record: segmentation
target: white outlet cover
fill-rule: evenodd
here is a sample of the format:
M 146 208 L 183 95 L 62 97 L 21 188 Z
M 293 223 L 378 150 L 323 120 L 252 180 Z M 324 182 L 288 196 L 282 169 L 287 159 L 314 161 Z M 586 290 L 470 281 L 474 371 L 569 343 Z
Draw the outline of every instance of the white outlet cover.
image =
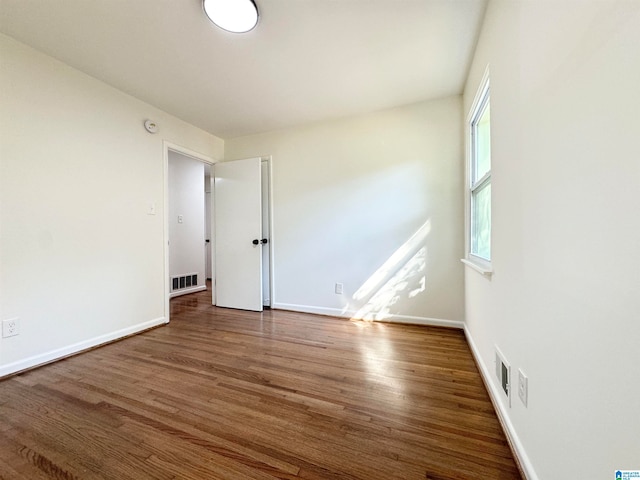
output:
M 20 328 L 19 318 L 14 318 L 12 319 L 7 319 L 2 322 L 2 337 L 4 338 L 13 336 L 18 335 L 20 332 L 19 326 Z
M 518 395 L 520 399 L 526 408 L 528 405 L 528 378 L 521 369 L 518 369 Z

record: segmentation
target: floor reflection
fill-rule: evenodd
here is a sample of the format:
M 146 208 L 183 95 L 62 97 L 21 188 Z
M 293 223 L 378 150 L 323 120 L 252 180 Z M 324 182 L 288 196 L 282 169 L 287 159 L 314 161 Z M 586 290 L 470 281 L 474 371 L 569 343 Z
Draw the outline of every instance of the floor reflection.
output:
M 410 408 L 406 398 L 406 388 L 399 366 L 399 359 L 397 347 L 389 336 L 388 330 L 390 326 L 383 323 L 366 322 L 354 319 L 350 322 L 359 330 L 358 335 L 358 348 L 365 374 L 364 379 L 367 384 L 366 391 L 371 391 L 380 404 L 392 404 L 397 409 L 404 411 Z

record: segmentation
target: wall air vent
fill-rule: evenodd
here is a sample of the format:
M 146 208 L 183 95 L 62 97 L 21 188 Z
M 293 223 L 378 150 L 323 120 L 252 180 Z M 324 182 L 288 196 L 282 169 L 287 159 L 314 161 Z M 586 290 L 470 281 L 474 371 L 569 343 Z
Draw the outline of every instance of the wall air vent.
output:
M 172 292 L 181 290 L 197 286 L 198 284 L 197 274 L 188 274 L 186 275 L 182 275 L 171 277 L 171 290 Z
M 505 395 L 508 407 L 511 407 L 511 382 L 510 365 L 505 358 L 501 351 L 500 351 L 496 345 L 495 350 L 495 371 L 496 377 L 500 384 L 501 390 Z

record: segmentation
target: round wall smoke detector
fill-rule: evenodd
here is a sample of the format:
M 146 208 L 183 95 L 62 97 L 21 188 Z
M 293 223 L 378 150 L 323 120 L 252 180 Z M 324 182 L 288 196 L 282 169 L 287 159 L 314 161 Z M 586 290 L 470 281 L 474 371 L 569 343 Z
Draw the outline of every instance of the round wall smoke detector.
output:
M 158 129 L 158 125 L 154 122 L 150 120 L 146 120 L 144 123 L 145 128 L 148 132 L 153 134 L 157 133 Z

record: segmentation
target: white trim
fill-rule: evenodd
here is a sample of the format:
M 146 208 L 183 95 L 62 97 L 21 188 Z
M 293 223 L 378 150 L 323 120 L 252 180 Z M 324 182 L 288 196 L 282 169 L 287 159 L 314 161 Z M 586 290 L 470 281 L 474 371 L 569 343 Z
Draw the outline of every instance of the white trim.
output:
M 486 385 L 497 415 L 510 444 L 524 473 L 526 480 L 540 480 L 537 475 L 512 422 L 509 416 L 504 403 L 504 395 L 496 385 L 490 372 L 491 372 L 483 361 L 478 349 L 466 324 L 464 330 L 465 336 L 473 356 Z
M 140 332 L 169 322 L 163 317 L 161 317 L 113 332 L 101 335 L 90 339 L 26 358 L 0 367 L 0 378 L 8 375 L 39 366 L 77 354 L 92 348 L 106 344 Z
M 401 323 L 428 326 L 439 326 L 460 329 L 464 328 L 464 321 L 402 315 L 393 314 L 380 320 L 372 320 L 378 322 Z M 299 312 L 331 316 L 354 319 L 362 319 L 356 316 L 358 312 L 354 310 L 345 310 L 334 308 L 320 307 L 294 304 L 278 303 L 274 303 L 272 309 L 278 309 Z
M 490 67 L 489 63 L 486 67 L 481 80 L 479 83 L 479 87 L 476 92 L 476 94 L 472 103 L 466 119 L 466 124 L 471 124 L 472 120 L 484 97 L 487 91 L 490 87 Z
M 163 140 L 163 202 L 164 207 L 163 224 L 163 239 L 164 261 L 163 275 L 165 288 L 164 303 L 164 316 L 169 324 L 170 317 L 171 280 L 169 276 L 169 203 L 168 192 L 169 188 L 168 184 L 169 180 L 168 169 L 168 155 L 170 150 L 210 165 L 213 165 L 219 161 L 203 154 L 179 145 Z M 215 271 L 212 271 L 212 285 L 215 285 Z
M 269 188 L 269 241 L 268 245 L 269 251 L 269 286 L 270 306 L 274 305 L 275 301 L 275 292 L 274 257 L 275 251 L 274 247 L 275 243 L 274 222 L 273 177 L 273 159 L 271 155 L 267 156 L 263 156 L 262 158 L 267 160 L 268 164 L 268 170 L 269 178 L 268 182 Z
M 274 251 L 273 246 L 273 198 L 272 175 L 272 156 L 260 156 L 262 166 L 264 169 L 260 172 L 266 175 L 267 192 L 266 199 L 262 191 L 262 200 L 266 200 L 267 217 L 266 229 L 268 233 L 261 238 L 267 238 L 268 242 L 263 249 L 263 256 L 266 248 L 268 252 L 268 263 L 267 267 L 268 283 L 268 291 L 267 293 L 268 299 L 263 298 L 263 307 L 271 308 L 273 301 L 273 255 Z M 262 273 L 264 281 L 264 270 Z M 265 226 L 263 217 L 263 227 Z M 266 299 L 269 303 L 264 303 Z M 263 291 L 264 293 L 264 284 Z
M 491 178 L 491 170 L 489 170 L 483 177 L 475 182 L 470 188 L 471 192 L 474 193 L 482 189 L 488 184 L 490 184 Z
M 171 150 L 178 153 L 192 158 L 199 161 L 213 165 L 219 161 L 207 155 L 201 153 L 179 145 L 163 140 L 163 145 L 166 150 Z
M 209 211 L 210 231 L 206 232 L 209 236 L 210 254 L 211 288 L 211 304 L 215 306 L 217 302 L 216 297 L 216 263 L 215 252 L 216 238 L 215 215 L 215 164 L 210 164 L 210 192 Z M 205 277 L 205 285 L 207 280 Z
M 485 97 L 490 96 L 490 64 L 487 64 L 481 80 L 478 85 L 475 96 L 467 115 L 465 123 L 465 255 L 471 255 L 472 241 L 472 234 L 473 192 L 478 190 L 491 182 L 491 169 L 480 179 L 473 183 L 474 170 L 473 160 L 474 142 L 472 138 L 472 124 L 477 115 L 478 111 L 485 100 Z M 477 269 L 475 265 L 468 265 L 483 274 L 490 273 L 490 260 L 488 268 L 484 268 L 484 272 Z M 474 260 L 467 259 L 470 263 Z
M 193 293 L 206 290 L 207 289 L 206 284 L 202 286 L 191 287 L 187 288 L 178 290 L 171 292 L 170 297 L 171 298 Z
M 493 274 L 493 269 L 490 265 L 484 266 L 472 260 L 468 259 L 461 259 L 460 261 L 467 266 L 485 276 L 490 278 Z

